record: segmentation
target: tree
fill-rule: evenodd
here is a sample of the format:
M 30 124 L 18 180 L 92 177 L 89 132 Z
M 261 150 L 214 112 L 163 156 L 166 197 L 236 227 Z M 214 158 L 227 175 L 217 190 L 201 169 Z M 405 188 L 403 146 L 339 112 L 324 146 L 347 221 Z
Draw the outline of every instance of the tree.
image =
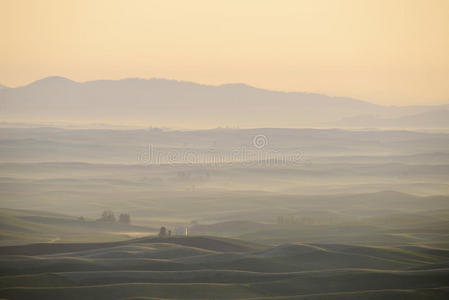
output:
M 121 213 L 119 216 L 119 218 L 118 222 L 124 224 L 130 224 L 130 215 L 125 213 Z
M 114 214 L 111 210 L 104 210 L 100 219 L 98 219 L 99 221 L 110 222 L 116 222 L 116 218 Z
M 159 237 L 165 237 L 167 235 L 167 231 L 165 226 L 163 226 L 160 228 Z

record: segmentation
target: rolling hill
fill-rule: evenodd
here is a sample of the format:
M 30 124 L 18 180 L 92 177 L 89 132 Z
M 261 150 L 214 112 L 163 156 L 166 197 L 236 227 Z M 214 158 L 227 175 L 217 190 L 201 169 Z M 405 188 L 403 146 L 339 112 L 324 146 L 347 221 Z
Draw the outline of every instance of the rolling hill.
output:
M 134 236 L 142 236 L 157 232 L 156 228 L 117 223 L 97 221 L 90 219 L 76 217 L 64 214 L 37 210 L 18 210 L 2 208 L 0 212 L 0 244 L 5 245 L 13 245 L 24 244 L 32 242 L 52 242 L 50 243 L 63 242 L 98 241 L 115 241 L 124 240 Z
M 98 299 L 294 299 L 383 299 L 397 297 L 404 299 L 417 299 L 424 297 L 431 299 L 443 299 L 448 296 L 449 254 L 447 250 L 418 247 L 405 249 L 382 247 L 363 247 L 339 244 L 285 244 L 270 248 L 257 246 L 239 240 L 197 236 L 199 237 L 144 238 L 125 241 L 118 243 L 99 243 L 89 249 L 81 249 L 75 244 L 67 245 L 63 252 L 39 253 L 36 245 L 23 246 L 15 254 L 11 247 L 0 247 L 0 297 L 8 299 Z M 52 248 L 56 244 L 47 244 Z

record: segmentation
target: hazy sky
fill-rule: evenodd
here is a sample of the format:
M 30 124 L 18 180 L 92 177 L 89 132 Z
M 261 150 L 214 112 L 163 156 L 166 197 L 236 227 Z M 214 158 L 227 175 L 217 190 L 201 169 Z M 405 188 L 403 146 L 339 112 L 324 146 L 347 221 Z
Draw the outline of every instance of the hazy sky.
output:
M 375 103 L 396 105 L 449 103 L 449 0 L 336 0 L 248 1 L 242 0 L 210 1 L 92 0 L 0 0 L 0 83 L 9 86 L 19 86 L 50 75 L 60 75 L 79 81 L 98 79 L 118 79 L 126 77 L 158 77 L 212 84 L 243 82 L 254 86 L 280 90 L 317 92 L 332 95 L 357 97 Z

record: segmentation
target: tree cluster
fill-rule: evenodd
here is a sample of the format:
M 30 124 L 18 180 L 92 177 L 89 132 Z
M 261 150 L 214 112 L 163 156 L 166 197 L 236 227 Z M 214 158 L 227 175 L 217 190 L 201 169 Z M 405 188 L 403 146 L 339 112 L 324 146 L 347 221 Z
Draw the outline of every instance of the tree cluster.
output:
M 97 221 L 109 222 L 113 223 L 117 222 L 123 224 L 129 224 L 131 223 L 131 219 L 129 214 L 125 213 L 121 213 L 117 219 L 113 211 L 109 210 L 105 210 Z
M 171 232 L 172 234 L 171 230 L 167 230 L 165 226 L 163 226 L 160 228 L 159 237 L 171 237 Z

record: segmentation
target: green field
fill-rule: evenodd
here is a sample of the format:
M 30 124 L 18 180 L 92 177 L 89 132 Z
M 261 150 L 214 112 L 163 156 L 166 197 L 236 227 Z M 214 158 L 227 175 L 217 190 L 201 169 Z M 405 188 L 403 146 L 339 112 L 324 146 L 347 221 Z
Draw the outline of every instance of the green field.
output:
M 424 247 L 373 247 L 338 244 L 320 244 L 292 243 L 271 247 L 235 239 L 200 236 L 163 238 L 149 237 L 109 243 L 51 243 L 17 246 L 5 246 L 0 248 L 0 296 L 6 299 L 189 299 L 406 299 L 446 299 L 449 295 L 449 250 Z
M 155 228 L 125 224 L 105 222 L 97 221 L 93 219 L 83 219 L 65 214 L 55 213 L 43 211 L 29 210 L 0 209 L 0 245 L 12 245 L 41 242 L 99 242 L 116 241 L 128 239 L 134 236 L 142 236 L 152 234 L 156 232 Z

